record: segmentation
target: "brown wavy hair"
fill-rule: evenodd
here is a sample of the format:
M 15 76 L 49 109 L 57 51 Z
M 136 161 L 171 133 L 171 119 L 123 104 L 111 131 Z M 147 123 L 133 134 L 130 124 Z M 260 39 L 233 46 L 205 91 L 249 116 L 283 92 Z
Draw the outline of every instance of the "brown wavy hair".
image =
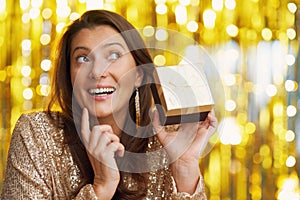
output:
M 78 32 L 84 29 L 92 29 L 100 25 L 107 25 L 113 28 L 121 34 L 125 41 L 136 63 L 143 71 L 144 76 L 141 86 L 139 90 L 141 106 L 141 126 L 148 127 L 140 130 L 140 132 L 136 130 L 136 126 L 126 127 L 122 130 L 130 131 L 140 135 L 140 137 L 134 137 L 123 132 L 121 135 L 121 141 L 127 151 L 138 153 L 145 152 L 148 142 L 147 137 L 141 136 L 149 134 L 152 130 L 149 125 L 150 123 L 149 110 L 152 104 L 150 84 L 152 81 L 152 75 L 154 67 L 152 63 L 152 59 L 143 40 L 137 30 L 124 18 L 118 14 L 104 10 L 92 10 L 86 12 L 78 19 L 68 26 L 61 39 L 56 50 L 54 62 L 55 66 L 53 74 L 52 89 L 53 94 L 48 106 L 49 114 L 53 109 L 54 105 L 58 104 L 61 110 L 64 122 L 65 136 L 65 143 L 69 145 L 73 156 L 79 167 L 85 183 L 92 183 L 94 174 L 86 153 L 85 149 L 76 130 L 76 119 L 80 113 L 80 107 L 78 112 L 71 106 L 75 103 L 73 98 L 72 100 L 73 90 L 70 73 L 70 48 L 72 40 Z M 145 174 L 132 173 L 132 178 L 139 183 L 137 190 L 129 191 L 123 184 L 122 179 L 127 173 L 120 171 L 121 179 L 117 190 L 113 199 L 138 199 L 146 195 L 147 186 L 146 181 Z M 129 121 L 135 121 L 134 91 L 129 101 L 129 116 L 127 116 L 127 121 L 124 126 L 129 126 Z M 130 165 L 130 163 L 122 163 L 122 165 Z

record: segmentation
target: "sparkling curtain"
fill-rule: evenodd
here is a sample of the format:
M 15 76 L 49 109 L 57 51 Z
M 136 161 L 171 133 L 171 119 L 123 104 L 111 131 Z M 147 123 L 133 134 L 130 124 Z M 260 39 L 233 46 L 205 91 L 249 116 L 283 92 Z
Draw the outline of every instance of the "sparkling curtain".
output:
M 168 29 L 180 32 L 206 48 L 215 63 L 224 87 L 225 96 L 224 107 L 224 114 L 220 120 L 219 136 L 211 139 L 214 148 L 201 160 L 200 165 L 206 183 L 208 196 L 210 200 L 243 199 L 300 199 L 298 157 L 300 152 L 299 91 L 299 76 L 298 35 L 300 23 L 299 0 L 154 0 L 59 0 L 55 1 L 35 0 L 0 0 L 0 91 L 1 104 L 0 127 L 0 189 L 3 176 L 9 143 L 13 127 L 21 113 L 30 111 L 43 109 L 47 102 L 47 98 L 51 90 L 50 84 L 52 64 L 51 55 L 55 46 L 55 40 L 59 37 L 65 26 L 85 11 L 92 9 L 105 9 L 114 11 L 122 15 L 140 30 L 147 44 L 159 41 L 162 46 L 176 45 L 184 50 L 188 46 L 179 40 L 174 41 L 165 30 Z M 155 65 L 165 65 L 172 64 L 172 56 L 162 51 L 153 52 Z

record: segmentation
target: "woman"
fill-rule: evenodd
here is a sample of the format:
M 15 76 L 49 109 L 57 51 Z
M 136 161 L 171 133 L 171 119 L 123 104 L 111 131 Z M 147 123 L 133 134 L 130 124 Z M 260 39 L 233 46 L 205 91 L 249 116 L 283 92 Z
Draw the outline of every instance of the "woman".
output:
M 23 114 L 18 121 L 14 130 L 8 157 L 6 173 L 2 195 L 2 199 L 206 199 L 203 182 L 198 163 L 202 150 L 216 127 L 216 120 L 213 114 L 209 113 L 207 119 L 201 123 L 181 125 L 178 131 L 168 132 L 160 125 L 157 111 L 151 112 L 152 103 L 150 86 L 153 80 L 152 75 L 154 68 L 151 58 L 140 36 L 131 24 L 118 14 L 103 10 L 87 11 L 82 17 L 75 21 L 68 27 L 61 40 L 56 53 L 56 59 L 54 75 L 53 96 L 49 104 L 48 111 L 28 114 Z M 56 104 L 60 106 L 61 112 L 52 111 Z M 183 150 L 178 153 L 178 146 Z M 182 139 L 179 143 L 176 137 Z M 139 155 L 143 155 L 141 161 Z

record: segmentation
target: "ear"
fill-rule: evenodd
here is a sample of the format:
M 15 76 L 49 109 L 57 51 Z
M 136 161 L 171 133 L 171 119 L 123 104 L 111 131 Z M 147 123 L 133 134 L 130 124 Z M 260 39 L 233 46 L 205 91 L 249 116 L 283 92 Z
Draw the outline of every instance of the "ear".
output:
M 141 86 L 144 74 L 143 70 L 142 69 L 138 67 L 136 71 L 136 76 L 135 87 L 137 87 Z

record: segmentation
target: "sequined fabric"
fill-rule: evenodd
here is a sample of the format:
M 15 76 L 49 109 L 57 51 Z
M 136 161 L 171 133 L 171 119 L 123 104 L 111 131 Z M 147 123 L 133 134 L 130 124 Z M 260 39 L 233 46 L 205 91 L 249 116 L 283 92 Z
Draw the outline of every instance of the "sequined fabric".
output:
M 18 121 L 15 127 L 11 141 L 9 152 L 5 177 L 1 199 L 5 200 L 16 199 L 53 199 L 57 200 L 61 199 L 90 200 L 94 200 L 98 199 L 95 194 L 91 184 L 85 183 L 81 179 L 79 167 L 75 163 L 69 148 L 64 142 L 64 131 L 51 123 L 48 115 L 44 112 L 36 112 L 38 113 L 23 114 Z M 150 164 L 157 165 L 148 175 L 148 186 L 146 199 L 197 199 L 202 200 L 206 199 L 203 178 L 201 177 L 196 191 L 194 195 L 190 195 L 186 193 L 177 193 L 176 186 L 166 161 L 166 155 L 159 153 L 151 159 Z M 149 141 L 148 148 L 149 152 L 153 151 L 161 146 L 156 138 Z M 129 189 L 133 189 L 137 183 L 133 183 L 129 175 L 122 180 Z M 59 119 L 57 112 L 55 117 Z

